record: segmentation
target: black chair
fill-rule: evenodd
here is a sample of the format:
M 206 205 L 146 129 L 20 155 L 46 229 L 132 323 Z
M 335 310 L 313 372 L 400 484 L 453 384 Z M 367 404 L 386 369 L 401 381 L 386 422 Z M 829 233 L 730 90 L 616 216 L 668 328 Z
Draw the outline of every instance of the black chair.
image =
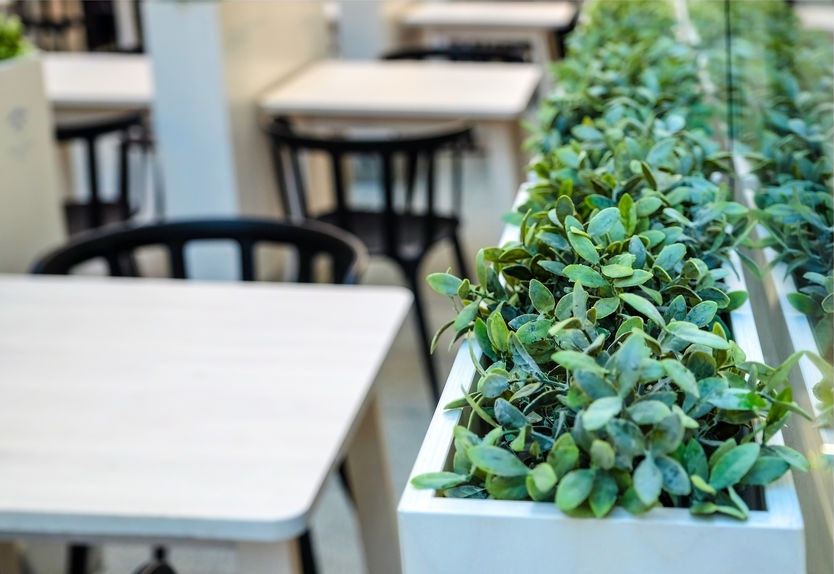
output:
M 435 200 L 435 167 L 438 153 L 468 141 L 471 135 L 470 128 L 458 126 L 448 130 L 427 135 L 407 135 L 383 139 L 352 139 L 304 134 L 294 131 L 287 120 L 278 119 L 265 128 L 271 139 L 281 201 L 285 213 L 305 218 L 309 217 L 335 225 L 358 236 L 366 246 L 370 254 L 389 258 L 400 267 L 414 295 L 414 305 L 428 379 L 435 400 L 439 399 L 440 387 L 430 352 L 430 337 L 420 290 L 423 284 L 419 269 L 422 260 L 437 243 L 447 239 L 452 243 L 460 272 L 466 275 L 463 252 L 458 234 L 459 222 L 460 188 L 453 190 L 453 209 L 451 214 L 439 214 Z M 300 152 L 322 152 L 330 158 L 335 196 L 335 209 L 324 213 L 308 214 L 299 156 Z M 344 163 L 346 156 L 376 156 L 381 162 L 382 208 L 377 210 L 355 208 L 350 201 Z M 395 196 L 395 161 L 398 157 L 406 159 L 405 194 L 400 202 Z M 425 191 L 422 207 L 417 207 L 416 180 L 420 165 L 424 170 Z
M 130 194 L 130 168 L 129 153 L 130 149 L 137 147 L 145 153 L 149 152 L 153 146 L 146 123 L 146 113 L 142 111 L 128 111 L 126 112 L 106 112 L 59 114 L 56 117 L 56 139 L 61 143 L 80 141 L 84 143 L 86 154 L 86 163 L 89 186 L 89 197 L 87 201 L 68 200 L 64 207 L 68 231 L 71 235 L 88 229 L 96 228 L 108 223 L 128 220 L 136 212 L 136 206 L 132 205 Z M 117 200 L 105 202 L 101 197 L 98 169 L 97 143 L 102 136 L 116 134 L 119 138 Z
M 529 45 L 522 43 L 498 44 L 456 44 L 440 47 L 421 47 L 423 46 L 400 48 L 383 54 L 381 59 L 386 60 L 444 60 L 466 62 L 490 62 L 519 63 L 530 62 Z
M 155 549 L 151 560 L 141 565 L 135 570 L 134 574 L 176 574 L 176 571 L 168 564 L 165 550 L 161 548 Z
M 356 238 L 342 230 L 320 222 L 308 222 L 298 225 L 267 219 L 242 218 L 228 219 L 178 221 L 143 225 L 123 223 L 85 232 L 74 237 L 64 246 L 44 256 L 33 265 L 31 272 L 37 274 L 67 275 L 80 264 L 97 259 L 105 260 L 110 276 L 140 276 L 134 258 L 136 251 L 144 247 L 162 246 L 167 252 L 169 263 L 169 277 L 182 280 L 188 277 L 185 252 L 186 246 L 200 241 L 227 240 L 236 244 L 240 254 L 240 278 L 244 281 L 254 281 L 257 277 L 255 250 L 261 243 L 294 247 L 297 256 L 293 281 L 304 283 L 313 282 L 316 257 L 327 256 L 330 269 L 329 282 L 344 284 L 356 284 L 367 263 L 367 255 L 364 245 Z M 84 545 L 71 545 L 69 553 L 67 570 L 69 574 L 87 574 L 90 547 Z M 309 530 L 299 536 L 299 546 L 304 574 L 315 574 L 317 570 Z M 338 469 L 349 496 L 351 491 L 343 462 Z M 155 548 L 155 562 L 164 562 L 164 548 Z M 158 574 L 166 574 L 167 570 L 160 570 Z

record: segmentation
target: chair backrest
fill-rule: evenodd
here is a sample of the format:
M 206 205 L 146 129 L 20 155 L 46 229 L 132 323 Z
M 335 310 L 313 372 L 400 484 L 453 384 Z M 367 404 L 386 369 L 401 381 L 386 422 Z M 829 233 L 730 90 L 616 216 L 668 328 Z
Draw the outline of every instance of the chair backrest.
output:
M 240 276 L 243 281 L 254 281 L 256 276 L 255 249 L 260 243 L 293 247 L 297 254 L 296 276 L 292 280 L 299 282 L 312 282 L 314 259 L 321 254 L 329 257 L 332 266 L 331 281 L 335 283 L 356 283 L 367 262 L 367 255 L 364 247 L 358 239 L 341 230 L 325 224 L 313 222 L 297 225 L 267 219 L 241 218 L 235 219 L 194 220 L 166 222 L 146 225 L 118 224 L 79 234 L 64 246 L 48 254 L 35 263 L 31 271 L 37 274 L 68 274 L 78 265 L 92 260 L 103 259 L 111 276 L 139 276 L 133 256 L 139 248 L 160 246 L 167 251 L 171 278 L 187 279 L 185 246 L 202 241 L 227 240 L 237 245 L 240 257 Z
M 465 62 L 484 62 L 523 63 L 530 60 L 526 55 L 530 48 L 525 45 L 510 44 L 502 45 L 454 44 L 449 46 L 439 47 L 408 47 L 395 50 L 383 54 L 381 59 L 386 60 L 443 60 Z
M 310 217 L 307 207 L 305 187 L 299 157 L 300 152 L 324 152 L 330 159 L 333 192 L 335 196 L 336 225 L 351 232 L 351 203 L 348 195 L 347 178 L 344 159 L 353 156 L 376 156 L 381 162 L 380 184 L 385 221 L 384 240 L 389 253 L 395 253 L 398 242 L 397 214 L 405 213 L 422 216 L 426 229 L 422 236 L 429 238 L 434 219 L 440 215 L 436 204 L 435 183 L 437 153 L 444 149 L 459 149 L 470 144 L 472 137 L 471 127 L 459 125 L 432 133 L 408 134 L 385 138 L 326 136 L 298 132 L 287 120 L 278 118 L 265 128 L 271 140 L 281 204 L 284 211 L 292 216 L 294 205 L 302 218 Z M 400 202 L 395 194 L 395 161 L 398 157 L 406 160 L 404 196 Z M 416 204 L 420 197 L 415 192 L 418 171 L 423 171 L 424 191 L 419 211 Z M 460 197 L 454 197 L 454 206 L 460 205 Z M 453 192 L 459 196 L 460 190 L 455 188 Z

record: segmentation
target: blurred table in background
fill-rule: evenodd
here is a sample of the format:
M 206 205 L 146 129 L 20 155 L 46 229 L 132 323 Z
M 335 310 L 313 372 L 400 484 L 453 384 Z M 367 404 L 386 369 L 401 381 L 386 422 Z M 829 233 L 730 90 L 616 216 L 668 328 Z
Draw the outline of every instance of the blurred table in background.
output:
M 88 110 L 151 109 L 154 92 L 150 61 L 144 55 L 96 53 L 42 53 L 47 96 L 55 109 Z
M 445 44 L 458 41 L 492 44 L 504 42 L 529 42 L 533 62 L 539 65 L 545 72 L 548 63 L 561 57 L 560 35 L 573 28 L 578 12 L 576 3 L 571 2 L 421 2 L 409 7 L 403 14 L 402 26 L 418 31 L 422 36 L 423 44 Z
M 0 469 L 0 541 L 45 537 L 76 543 L 118 541 L 145 543 L 201 541 L 237 546 L 240 574 L 282 574 L 294 571 L 294 538 L 304 531 L 327 478 L 345 454 L 370 574 L 395 574 L 400 571 L 392 488 L 377 419 L 375 376 L 410 306 L 410 292 L 394 287 L 182 282 L 175 280 L 0 276 Z M 9 545 L 0 544 L 0 568 L 11 573 Z
M 360 125 L 393 127 L 423 126 L 431 122 L 461 120 L 473 123 L 476 127 L 479 142 L 486 151 L 493 197 L 509 199 L 523 180 L 525 161 L 522 154 L 521 120 L 528 108 L 541 79 L 541 70 L 534 64 L 380 61 L 324 61 L 311 65 L 270 90 L 260 100 L 261 111 L 272 116 L 286 116 L 310 124 L 346 127 Z

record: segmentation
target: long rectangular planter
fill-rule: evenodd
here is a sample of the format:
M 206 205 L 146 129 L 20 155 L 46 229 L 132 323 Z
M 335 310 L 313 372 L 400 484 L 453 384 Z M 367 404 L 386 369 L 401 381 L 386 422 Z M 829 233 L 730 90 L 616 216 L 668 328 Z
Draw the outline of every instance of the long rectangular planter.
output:
M 574 574 L 602 574 L 638 572 L 688 574 L 750 572 L 761 574 L 799 574 L 805 572 L 803 521 L 791 473 L 765 488 L 766 511 L 752 511 L 746 523 L 723 517 L 701 518 L 692 516 L 687 509 L 657 508 L 638 518 L 618 507 L 605 519 L 581 519 L 565 516 L 553 503 L 541 502 L 439 498 L 433 491 L 406 486 L 398 510 L 403 569 L 405 574 L 426 574 L 440 572 L 568 572 Z M 445 412 L 442 406 L 462 396 L 476 382 L 476 371 L 465 343 L 458 353 L 411 474 L 450 469 L 453 450 L 453 430 L 463 416 L 460 410 Z M 761 347 L 749 302 L 731 313 L 734 336 L 750 360 L 762 360 Z M 745 290 L 745 281 L 731 273 L 727 280 L 730 290 Z M 512 239 L 514 230 L 508 228 L 501 240 Z M 772 442 L 782 442 L 780 434 Z
M 806 554 L 810 573 L 827 574 L 834 571 L 834 476 L 830 470 L 834 457 L 834 429 L 827 427 L 816 427 L 806 420 L 798 420 L 785 431 L 785 442 L 817 462 L 809 473 L 797 477 L 797 490 L 806 526 Z M 796 283 L 783 264 L 778 264 L 760 281 L 750 278 L 751 299 L 755 317 L 759 324 L 767 326 L 762 342 L 766 359 L 771 362 L 781 361 L 796 351 L 818 351 L 809 319 L 790 304 L 786 296 L 797 291 Z M 821 373 L 809 358 L 803 357 L 791 374 L 791 383 L 795 400 L 808 412 L 818 416 L 818 402 L 813 393 L 813 387 L 821 379 Z M 740 199 L 750 207 L 755 207 L 754 192 L 758 183 L 750 174 L 744 158 L 735 158 L 736 170 L 741 176 L 742 185 L 739 191 Z M 770 248 L 753 252 L 753 258 L 763 270 L 776 259 L 777 253 Z M 760 226 L 754 231 L 757 238 L 767 237 L 768 232 Z

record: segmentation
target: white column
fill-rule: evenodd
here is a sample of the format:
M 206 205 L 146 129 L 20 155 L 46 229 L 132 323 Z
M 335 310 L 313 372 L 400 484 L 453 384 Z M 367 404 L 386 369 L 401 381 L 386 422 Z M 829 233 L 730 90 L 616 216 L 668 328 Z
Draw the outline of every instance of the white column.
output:
M 385 52 L 396 47 L 400 42 L 402 31 L 400 20 L 401 14 L 409 8 L 410 1 L 396 0 L 340 0 L 339 43 L 341 57 L 347 59 L 377 59 Z
M 277 192 L 268 141 L 258 125 L 257 99 L 266 88 L 316 59 L 323 57 L 326 50 L 326 27 L 321 7 L 315 2 L 183 2 L 179 0 L 160 0 L 143 4 L 148 52 L 152 60 L 155 88 L 154 125 L 163 171 L 167 216 L 172 217 L 255 215 L 278 215 Z M 231 272 L 228 257 L 206 255 L 188 263 L 197 268 L 201 277 L 227 278 Z

